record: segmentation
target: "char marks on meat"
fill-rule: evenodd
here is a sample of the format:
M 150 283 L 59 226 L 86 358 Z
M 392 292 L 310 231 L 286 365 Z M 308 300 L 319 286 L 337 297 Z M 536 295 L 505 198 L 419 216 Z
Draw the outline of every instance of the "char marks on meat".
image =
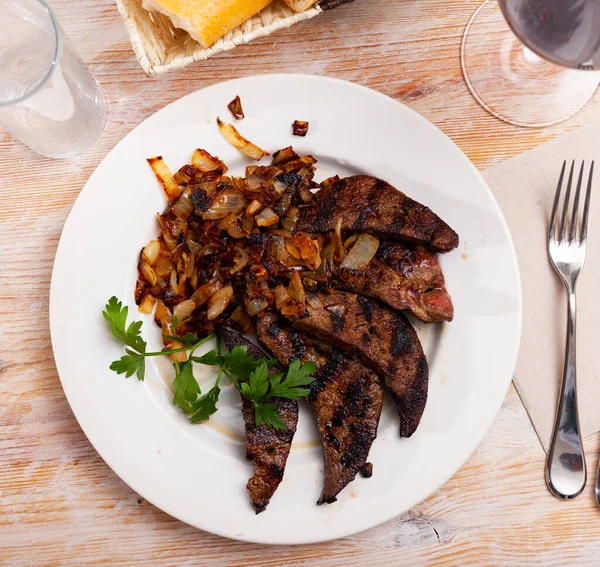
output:
M 403 314 L 370 299 L 352 293 L 332 290 L 332 293 L 322 292 L 307 296 L 306 316 L 293 319 L 293 326 L 297 329 L 315 336 L 345 351 L 359 353 L 364 363 L 372 368 L 382 378 L 393 393 L 400 417 L 400 434 L 404 437 L 410 437 L 417 428 L 426 404 L 428 384 L 428 364 L 416 332 Z
M 444 276 L 436 254 L 421 245 L 413 249 L 401 244 L 389 242 L 380 242 L 376 255 L 363 271 L 338 270 L 336 281 L 338 286 L 353 292 L 377 299 L 398 310 L 409 310 L 414 317 L 426 323 L 452 321 L 454 314 L 452 300 L 445 287 Z
M 246 458 L 252 462 L 254 469 L 254 475 L 247 484 L 253 509 L 258 513 L 264 511 L 283 478 L 286 464 L 297 425 L 298 419 L 298 401 L 281 398 L 273 398 L 268 402 L 276 404 L 277 412 L 281 417 L 287 428 L 286 430 L 276 430 L 264 424 L 260 426 L 255 425 L 254 404 L 242 395 L 242 410 L 245 426 L 245 444 Z M 236 346 L 247 346 L 249 354 L 255 358 L 265 358 L 265 353 L 257 346 L 237 332 L 222 327 L 219 332 L 227 348 L 231 350 Z M 277 372 L 277 368 L 272 368 L 269 372 Z
M 282 364 L 287 365 L 297 359 L 302 362 L 313 361 L 317 366 L 316 379 L 311 385 L 307 400 L 313 409 L 320 435 L 325 463 L 325 480 L 318 504 L 334 502 L 339 492 L 353 480 L 358 472 L 365 468 L 370 448 L 376 436 L 383 400 L 382 387 L 375 373 L 361 363 L 356 357 L 348 356 L 334 348 L 322 343 L 317 343 L 310 337 L 282 325 L 275 313 L 268 313 L 258 321 L 257 328 L 258 337 L 262 344 L 269 349 Z
M 316 204 L 302 210 L 296 230 L 308 233 L 323 233 L 335 230 L 338 219 L 342 219 L 342 229 L 347 231 L 369 233 L 384 239 L 397 240 L 426 245 L 438 252 L 447 252 L 457 247 L 459 242 L 457 233 L 453 230 L 429 208 L 413 200 L 386 182 L 371 176 L 358 175 L 332 182 L 319 190 L 316 194 Z

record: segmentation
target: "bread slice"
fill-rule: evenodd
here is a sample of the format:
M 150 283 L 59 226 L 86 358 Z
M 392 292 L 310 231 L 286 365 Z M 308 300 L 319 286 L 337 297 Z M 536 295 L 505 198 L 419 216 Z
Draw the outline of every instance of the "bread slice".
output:
M 296 12 L 303 12 L 317 2 L 317 0 L 284 0 L 289 7 Z
M 237 27 L 269 5 L 274 0 L 143 0 L 143 7 L 150 11 L 155 10 L 169 17 L 175 26 L 188 32 L 190 36 L 205 47 L 209 47 L 231 30 Z

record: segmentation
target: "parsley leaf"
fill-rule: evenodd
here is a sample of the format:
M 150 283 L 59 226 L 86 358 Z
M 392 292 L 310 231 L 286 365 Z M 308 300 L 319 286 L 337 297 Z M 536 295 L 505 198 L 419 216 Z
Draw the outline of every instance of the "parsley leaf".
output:
M 317 368 L 313 362 L 309 361 L 302 365 L 299 360 L 295 360 L 289 366 L 287 374 L 283 380 L 283 374 L 275 374 L 271 375 L 271 384 L 270 397 L 281 397 L 296 400 L 309 394 L 309 389 L 300 387 L 309 385 L 316 379 L 311 375 L 316 372 Z
M 192 406 L 196 401 L 201 392 L 200 388 L 193 374 L 193 369 L 191 359 L 180 365 L 178 363 L 174 364 L 177 373 L 173 382 L 172 386 L 174 393 L 173 403 L 186 413 L 188 414 L 192 411 Z
M 263 361 L 250 375 L 247 381 L 240 382 L 239 386 L 242 394 L 248 399 L 255 402 L 258 402 L 266 397 L 269 389 L 269 374 L 267 364 Z
M 260 427 L 263 423 L 277 430 L 286 430 L 287 428 L 281 417 L 277 411 L 277 406 L 273 403 L 266 403 L 254 402 L 255 410 L 255 424 Z
M 263 359 L 256 359 L 249 355 L 246 346 L 237 346 L 232 349 L 232 351 L 223 355 L 223 360 L 222 365 L 226 371 L 232 374 L 240 381 L 245 381 L 249 380 L 252 373 L 267 360 Z
M 211 390 L 202 396 L 192 407 L 191 411 L 195 412 L 190 418 L 190 423 L 199 423 L 207 421 L 217 410 L 216 404 L 218 400 L 221 391 L 219 385 L 219 378 Z
M 141 331 L 142 321 L 137 321 L 133 322 L 126 328 L 128 310 L 127 306 L 123 307 L 121 302 L 117 298 L 113 296 L 109 300 L 102 314 L 109 323 L 111 327 L 111 331 L 113 335 L 127 346 L 141 354 L 145 353 L 146 343 L 140 335 Z
M 110 369 L 120 374 L 125 374 L 127 379 L 135 373 L 139 381 L 143 381 L 145 373 L 145 361 L 144 356 L 137 353 L 129 349 L 126 349 L 127 355 L 123 356 L 120 360 L 114 362 L 110 365 Z
M 224 360 L 223 356 L 219 354 L 218 350 L 211 350 L 200 357 L 196 357 L 192 356 L 189 358 L 194 362 L 210 366 L 222 366 Z

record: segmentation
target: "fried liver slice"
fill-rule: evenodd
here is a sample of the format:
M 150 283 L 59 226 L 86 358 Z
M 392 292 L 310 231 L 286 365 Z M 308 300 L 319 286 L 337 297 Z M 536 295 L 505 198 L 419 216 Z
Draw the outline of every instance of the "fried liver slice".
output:
M 407 196 L 385 181 L 366 175 L 357 175 L 332 182 L 321 188 L 315 195 L 315 204 L 302 210 L 296 228 L 296 232 L 323 233 L 334 231 L 340 218 L 342 230 L 358 233 L 369 233 L 384 239 L 426 245 L 436 252 L 449 252 L 458 246 L 459 240 L 457 233 L 430 209 Z
M 247 488 L 250 493 L 251 504 L 257 514 L 265 510 L 271 498 L 282 481 L 293 438 L 296 431 L 298 419 L 298 401 L 281 398 L 271 398 L 268 403 L 274 403 L 277 407 L 277 412 L 281 417 L 286 426 L 287 430 L 276 430 L 263 423 L 260 427 L 255 424 L 254 404 L 242 395 L 242 410 L 245 426 L 245 450 L 246 458 L 252 462 L 254 469 L 254 476 L 247 482 Z M 240 334 L 230 329 L 222 328 L 219 332 L 227 348 L 231 350 L 236 346 L 247 346 L 249 354 L 256 358 L 265 358 L 265 353 L 256 345 Z M 272 372 L 279 371 L 275 368 L 271 368 Z
M 324 456 L 325 472 L 324 484 L 318 504 L 335 502 L 338 493 L 349 484 L 366 464 L 371 446 L 376 436 L 383 400 L 383 390 L 376 374 L 355 357 L 349 357 L 333 347 L 315 341 L 308 336 L 281 324 L 276 313 L 269 312 L 257 322 L 257 334 L 260 341 L 285 366 L 295 360 L 315 362 L 317 369 L 307 400 L 312 407 L 319 431 Z
M 413 327 L 403 314 L 371 299 L 348 292 L 333 290 L 308 295 L 305 316 L 292 319 L 294 328 L 314 336 L 344 351 L 358 354 L 364 363 L 375 371 L 384 381 L 393 394 L 400 418 L 400 435 L 409 438 L 417 428 L 426 404 L 428 385 L 428 364 L 418 337 Z

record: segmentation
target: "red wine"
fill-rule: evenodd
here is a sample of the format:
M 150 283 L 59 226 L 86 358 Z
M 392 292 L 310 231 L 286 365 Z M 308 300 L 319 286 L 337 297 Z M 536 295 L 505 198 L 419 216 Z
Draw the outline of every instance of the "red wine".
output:
M 544 58 L 566 67 L 589 70 L 600 69 L 600 0 L 499 0 L 503 12 L 510 26 L 522 42 L 533 51 Z

